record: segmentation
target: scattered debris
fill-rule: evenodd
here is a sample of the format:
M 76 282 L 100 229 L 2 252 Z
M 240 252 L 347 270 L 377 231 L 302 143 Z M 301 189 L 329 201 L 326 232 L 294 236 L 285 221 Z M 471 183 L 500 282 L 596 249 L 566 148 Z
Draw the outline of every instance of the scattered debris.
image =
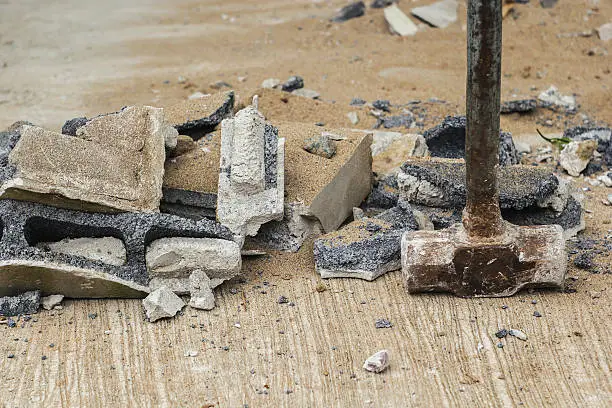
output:
M 364 100 L 360 98 L 352 98 L 351 103 L 350 101 L 350 106 L 362 106 L 366 104 L 367 102 Z
M 418 28 L 402 10 L 394 4 L 384 9 L 384 15 L 385 19 L 388 24 L 391 33 L 396 34 L 402 36 L 413 36 L 418 32 Z
M 367 371 L 377 373 L 381 373 L 389 367 L 390 363 L 390 358 L 388 350 L 381 350 L 376 353 L 368 358 L 365 362 L 363 368 Z
M 4 297 L 0 297 L 0 316 L 14 316 L 37 313 L 40 305 L 40 291 L 30 291 L 16 296 Z
M 320 97 L 320 93 L 314 90 L 303 88 L 299 88 L 301 89 L 296 89 L 291 92 L 291 93 L 295 95 L 312 99 L 317 99 Z
M 371 4 L 370 3 L 370 7 L 375 9 L 384 8 L 389 6 L 398 1 L 399 0 L 373 0 Z
M 612 40 L 612 22 L 601 25 L 597 30 L 600 40 L 604 41 L 608 41 Z
M 411 14 L 434 27 L 441 28 L 446 28 L 457 20 L 457 0 L 443 0 L 426 6 L 411 8 Z
M 188 350 L 184 352 L 184 357 L 197 357 L 199 354 L 199 352 L 191 350 Z
M 40 302 L 42 306 L 45 310 L 50 310 L 59 305 L 60 305 L 64 298 L 64 295 L 58 294 L 54 294 L 56 295 L 52 295 L 46 296 L 41 298 L 41 302 Z
M 229 91 L 201 97 L 201 98 L 184 101 L 164 108 L 165 116 L 166 121 L 171 124 L 182 135 L 188 135 L 194 140 L 198 140 L 214 130 L 221 122 L 224 119 L 232 116 L 235 100 L 235 96 L 233 91 Z
M 539 94 L 538 99 L 541 103 L 543 107 L 550 108 L 554 110 L 559 109 L 563 110 L 569 113 L 574 113 L 577 109 L 577 104 L 575 96 L 561 94 L 555 86 L 551 86 L 550 88 L 543 92 Z
M 589 270 L 593 268 L 594 264 L 593 262 L 594 254 L 591 252 L 584 252 L 576 256 L 573 262 L 573 263 L 577 268 L 585 270 Z
M 391 106 L 390 101 L 388 100 L 377 100 L 373 102 L 372 101 L 372 106 L 376 109 L 386 112 L 390 112 Z
M 292 92 L 296 90 L 300 89 L 304 87 L 304 81 L 302 77 L 300 76 L 292 76 L 284 83 L 283 83 L 281 87 L 283 91 L 288 92 Z
M 551 8 L 555 6 L 557 4 L 558 0 L 540 0 L 540 4 L 542 8 Z
M 381 319 L 377 319 L 375 323 L 375 327 L 378 329 L 383 328 L 390 328 L 393 326 L 391 322 L 390 321 L 386 319 L 380 318 Z
M 526 341 L 528 337 L 527 338 L 527 334 L 520 330 L 516 329 L 510 329 L 508 332 L 509 335 L 517 338 L 523 341 Z
M 597 141 L 593 140 L 586 140 L 582 141 L 572 141 L 564 147 L 560 154 L 560 164 L 571 176 L 578 177 L 583 170 L 587 167 L 593 155 L 593 153 L 597 148 Z
M 314 138 L 309 138 L 305 140 L 303 148 L 310 153 L 318 155 L 325 158 L 330 159 L 336 154 L 336 145 L 334 141 L 328 136 L 322 133 L 320 137 Z
M 534 111 L 537 107 L 537 99 L 520 99 L 518 100 L 514 100 L 503 102 L 501 106 L 501 114 L 518 113 L 525 113 Z
M 288 297 L 287 299 L 286 297 L 281 295 L 278 299 L 277 302 L 279 304 L 285 304 L 289 303 Z
M 224 81 L 220 80 L 210 84 L 210 88 L 217 90 L 224 88 L 232 88 L 232 85 Z
M 353 111 L 348 113 L 347 112 L 347 117 L 348 117 L 352 125 L 357 125 L 359 122 L 359 117 L 357 112 Z
M 284 138 L 278 138 L 278 129 L 265 121 L 263 116 L 257 109 L 255 96 L 254 104 L 238 112 L 234 118 L 223 120 L 222 127 L 221 155 L 218 188 L 217 219 L 243 240 L 245 235 L 254 236 L 262 224 L 269 221 L 282 219 L 284 198 Z
M 407 113 L 405 114 L 397 115 L 380 118 L 376 127 L 382 126 L 387 129 L 396 128 L 400 127 L 411 128 L 414 123 L 414 115 L 411 113 Z
M 181 298 L 179 297 L 166 287 L 162 286 L 148 295 L 143 301 L 143 305 L 146 313 L 146 315 L 150 322 L 154 322 L 161 319 L 175 316 L 185 305 Z
M 602 156 L 604 163 L 612 167 L 612 128 L 600 127 L 595 128 L 577 127 L 566 129 L 563 134 L 563 138 L 576 141 L 593 140 L 597 141 L 597 150 Z
M 505 338 L 509 333 L 510 332 L 506 329 L 502 329 L 495 333 L 495 336 L 500 339 Z
M 279 79 L 274 78 L 271 78 L 264 80 L 261 85 L 261 88 L 271 89 L 275 89 L 281 87 L 282 81 Z
M 341 9 L 332 20 L 334 22 L 344 22 L 364 15 L 366 7 L 363 1 L 354 2 L 349 4 Z

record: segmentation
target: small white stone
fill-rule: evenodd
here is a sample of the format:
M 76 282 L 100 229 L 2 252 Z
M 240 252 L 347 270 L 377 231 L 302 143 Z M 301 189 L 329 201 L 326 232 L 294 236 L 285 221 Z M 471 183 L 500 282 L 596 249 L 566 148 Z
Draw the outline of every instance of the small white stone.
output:
M 594 140 L 585 140 L 583 141 L 573 141 L 567 144 L 560 153 L 560 165 L 572 176 L 577 177 L 588 165 L 597 146 L 597 142 Z
M 106 335 L 110 335 L 112 333 L 111 330 L 105 330 L 104 333 Z
M 543 92 L 537 97 L 540 101 L 554 105 L 569 110 L 576 110 L 576 100 L 574 96 L 570 95 L 562 95 L 559 91 L 555 86 L 551 86 L 550 88 Z
M 190 350 L 184 352 L 184 357 L 196 357 L 200 354 L 196 351 Z
M 198 91 L 189 96 L 188 99 L 191 100 L 199 99 L 204 97 L 208 95 Z
M 598 33 L 600 40 L 605 41 L 607 41 L 612 40 L 612 22 L 603 25 L 598 28 Z
M 514 140 L 515 149 L 516 148 L 518 153 L 527 153 L 525 154 L 531 153 L 532 149 L 531 150 L 531 145 L 528 143 L 516 140 Z
M 320 97 L 320 93 L 314 90 L 309 89 L 305 88 L 301 88 L 293 91 L 291 93 L 298 96 L 305 97 L 311 99 L 317 99 Z
M 352 124 L 355 125 L 359 123 L 359 117 L 357 112 L 353 111 L 347 114 L 347 116 Z
M 193 308 L 205 310 L 212 310 L 215 306 L 215 300 L 211 281 L 207 275 L 201 270 L 196 270 L 190 275 L 189 282 L 191 299 L 190 297 L 189 306 Z
M 390 31 L 395 34 L 402 36 L 411 36 L 415 35 L 418 31 L 417 26 L 410 19 L 398 6 L 394 4 L 384 9 L 384 16 L 389 26 Z
M 265 80 L 264 80 L 261 85 L 262 88 L 270 89 L 274 89 L 277 88 L 281 85 L 282 81 L 279 79 L 274 78 L 270 78 Z
M 175 316 L 185 305 L 181 298 L 174 294 L 171 290 L 164 286 L 149 294 L 143 301 L 143 305 L 148 319 L 153 322 L 162 318 L 171 317 Z
M 526 341 L 528 337 L 527 338 L 527 334 L 520 330 L 516 329 L 510 329 L 508 333 L 510 335 L 519 339 L 523 341 Z
M 365 362 L 363 368 L 367 371 L 376 373 L 380 373 L 390 366 L 390 361 L 389 352 L 386 350 L 381 350 L 376 353 L 368 358 Z
M 52 295 L 44 297 L 41 298 L 41 303 L 42 307 L 46 310 L 50 310 L 59 305 L 62 301 L 64 297 L 64 296 L 60 294 L 55 294 L 57 295 Z
M 597 180 L 601 182 L 607 187 L 612 187 L 612 178 L 611 178 L 607 175 L 602 175 L 597 177 Z

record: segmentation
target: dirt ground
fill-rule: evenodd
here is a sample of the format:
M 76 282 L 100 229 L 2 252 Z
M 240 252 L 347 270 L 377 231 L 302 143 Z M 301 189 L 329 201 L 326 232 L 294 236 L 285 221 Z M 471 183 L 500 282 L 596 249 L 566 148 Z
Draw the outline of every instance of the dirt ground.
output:
M 312 245 L 307 245 L 297 254 L 279 254 L 245 261 L 244 276 L 217 289 L 218 306 L 212 313 L 188 309 L 176 319 L 152 324 L 145 321 L 139 300 L 64 301 L 64 310 L 39 313 L 32 321 L 19 321 L 17 327 L 0 326 L 0 400 L 3 406 L 257 406 L 423 406 L 578 406 L 603 407 L 612 405 L 609 275 L 570 268 L 567 291 L 523 293 L 508 299 L 460 299 L 444 295 L 407 296 L 399 272 L 392 272 L 374 282 L 345 279 L 324 281 L 325 291 L 315 290 L 321 281 L 313 268 Z M 437 123 L 443 116 L 464 112 L 465 66 L 465 4 L 460 0 L 459 21 L 443 30 L 426 27 L 412 38 L 390 36 L 381 11 L 368 9 L 366 16 L 338 25 L 327 20 L 344 1 L 302 0 L 262 0 L 186 1 L 182 0 L 86 1 L 0 0 L 0 130 L 20 119 L 57 130 L 69 118 L 109 112 L 134 103 L 164 106 L 181 100 L 195 92 L 213 93 L 212 82 L 227 81 L 245 101 L 265 78 L 302 75 L 307 87 L 321 92 L 323 110 L 286 109 L 279 103 L 265 112 L 270 118 L 349 127 L 346 116 L 351 98 L 388 99 L 397 105 L 420 99 L 428 104 L 424 127 Z M 502 117 L 502 127 L 520 140 L 533 140 L 536 127 L 550 134 L 583 122 L 612 124 L 612 63 L 612 42 L 604 43 L 596 36 L 557 36 L 592 29 L 612 20 L 612 0 L 563 0 L 549 10 L 532 0 L 504 20 L 504 41 L 502 99 L 534 95 L 554 84 L 565 94 L 576 93 L 580 113 L 569 117 L 548 111 Z M 601 240 L 611 236 L 612 207 L 601 204 L 610 189 L 592 186 L 585 194 L 587 228 L 581 236 Z M 391 367 L 382 374 L 369 374 L 361 368 L 365 358 L 384 347 L 391 352 Z M 501 328 L 519 328 L 529 334 L 526 343 L 512 337 L 499 342 L 493 334 Z M 610 270 L 612 257 L 604 251 L 595 259 L 601 271 Z M 407 11 L 432 0 L 400 0 L 400 7 Z M 390 319 L 393 328 L 375 329 L 376 318 Z M 276 303 L 280 295 L 286 296 L 295 306 Z M 370 127 L 365 117 L 356 127 Z M 184 357 L 190 350 L 199 352 L 196 357 Z M 588 186 L 581 178 L 577 187 Z

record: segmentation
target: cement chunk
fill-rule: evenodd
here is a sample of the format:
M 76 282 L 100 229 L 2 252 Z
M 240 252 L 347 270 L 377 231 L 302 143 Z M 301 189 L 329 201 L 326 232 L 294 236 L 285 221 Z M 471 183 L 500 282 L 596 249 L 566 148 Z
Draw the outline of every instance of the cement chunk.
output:
M 539 94 L 538 98 L 542 105 L 542 106 L 554 109 L 560 109 L 569 112 L 575 112 L 577 108 L 577 104 L 576 99 L 573 95 L 562 95 L 559 91 L 555 86 L 551 86 L 550 88 L 543 92 Z
M 32 126 L 22 126 L 19 130 L 20 138 L 8 155 L 8 169 L 4 172 L 0 194 L 2 198 L 12 198 L 43 202 L 59 206 L 97 211 L 110 210 L 156 212 L 159 206 L 165 154 L 165 138 L 168 131 L 162 109 L 143 106 L 126 107 L 120 112 L 93 118 L 76 130 L 76 136 L 63 135 Z
M 231 117 L 233 111 L 235 98 L 233 91 L 229 91 L 210 95 L 206 95 L 200 98 L 184 101 L 174 105 L 166 107 L 165 110 L 167 120 L 180 134 L 190 136 L 196 141 L 208 133 L 212 132 L 221 122 L 225 118 Z
M 150 322 L 154 322 L 161 319 L 175 316 L 185 305 L 181 298 L 174 294 L 172 291 L 165 287 L 161 287 L 148 295 L 143 301 L 143 305 L 146 313 L 146 315 Z
M 597 141 L 593 140 L 586 140 L 582 141 L 573 141 L 567 144 L 560 153 L 560 164 L 571 176 L 578 177 L 583 170 L 587 167 L 597 147 Z
M 0 297 L 0 315 L 5 316 L 13 316 L 37 313 L 40 305 L 40 291 L 29 291 L 17 296 L 7 297 Z
M 111 237 L 106 237 L 102 238 L 84 238 L 66 239 L 56 242 L 42 242 L 37 244 L 37 247 L 43 250 L 55 252 L 69 255 L 78 256 L 112 265 L 120 266 L 125 264 L 127 260 L 125 246 L 121 240 Z
M 390 361 L 389 352 L 386 350 L 381 350 L 376 353 L 368 358 L 364 363 L 363 368 L 367 371 L 376 373 L 380 373 L 387 369 L 390 365 Z
M 250 106 L 238 112 L 234 119 L 227 119 L 222 122 L 222 138 L 217 211 L 217 219 L 237 236 L 252 236 L 256 234 L 261 224 L 269 221 L 282 219 L 284 198 L 284 147 L 285 139 L 278 139 L 278 129 L 267 123 L 255 106 Z
M 400 196 L 413 203 L 434 207 L 453 208 L 462 208 L 465 204 L 465 162 L 455 160 L 424 160 L 415 158 L 407 161 L 402 167 L 398 177 Z M 551 173 L 536 167 L 515 165 L 517 166 L 503 166 L 498 169 L 500 204 L 502 208 L 511 208 L 519 210 L 536 204 L 540 200 L 544 199 L 555 192 L 559 183 L 557 178 Z
M 411 36 L 415 35 L 418 31 L 417 27 L 410 19 L 398 6 L 394 4 L 390 6 L 385 8 L 384 11 L 385 20 L 386 20 L 389 26 L 391 33 L 396 34 L 402 36 Z
M 435 27 L 441 28 L 445 28 L 457 20 L 457 7 L 458 5 L 456 0 L 444 0 L 425 6 L 413 8 L 411 11 L 413 15 Z
M 215 300 L 212 288 L 212 284 L 207 274 L 200 270 L 195 270 L 189 277 L 190 296 L 189 307 L 205 310 L 212 310 L 215 306 Z
M 42 307 L 46 310 L 50 310 L 61 303 L 64 298 L 64 295 L 58 294 L 54 294 L 56 295 L 52 295 L 46 296 L 41 298 L 41 303 Z
M 597 151 L 602 155 L 605 162 L 608 166 L 612 166 L 612 128 L 599 127 L 595 128 L 575 127 L 564 131 L 563 136 L 576 141 L 580 141 L 593 140 L 597 142 Z

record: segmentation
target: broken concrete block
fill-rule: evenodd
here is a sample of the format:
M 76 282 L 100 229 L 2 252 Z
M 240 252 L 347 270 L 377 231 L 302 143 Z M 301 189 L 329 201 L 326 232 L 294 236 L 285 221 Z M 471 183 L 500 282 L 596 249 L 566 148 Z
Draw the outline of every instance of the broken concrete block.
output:
M 543 92 L 539 94 L 538 99 L 541 103 L 543 107 L 549 108 L 555 110 L 563 110 L 570 113 L 575 112 L 577 108 L 577 104 L 576 99 L 573 95 L 565 95 L 561 94 L 555 86 L 551 86 L 550 88 Z
M 517 113 L 525 113 L 533 111 L 537 108 L 537 100 L 533 99 L 521 99 L 519 100 L 514 100 L 503 102 L 501 105 L 501 109 L 500 113 L 504 114 Z
M 396 34 L 402 36 L 413 36 L 418 32 L 418 28 L 410 19 L 398 6 L 394 4 L 384 9 L 384 16 L 387 23 L 392 34 Z
M 432 207 L 453 208 L 462 208 L 465 204 L 466 189 L 465 184 L 465 163 L 461 160 L 440 159 L 434 160 L 426 160 L 415 158 L 407 161 L 402 167 L 398 177 L 400 196 L 404 198 L 409 202 Z M 548 197 L 556 191 L 559 183 L 555 176 L 544 169 L 531 166 L 523 166 L 518 165 L 500 167 L 498 171 L 500 203 L 501 208 L 511 208 L 519 210 L 531 206 L 536 205 L 538 201 Z
M 605 162 L 608 166 L 612 166 L 612 128 L 599 127 L 595 128 L 576 127 L 564 130 L 563 137 L 578 141 L 593 140 L 597 141 L 597 150 L 602 156 Z
M 0 315 L 5 316 L 14 316 L 37 313 L 40 305 L 40 291 L 30 291 L 16 296 L 4 297 L 0 297 Z
M 373 171 L 378 174 L 382 174 L 391 175 L 397 173 L 398 169 L 405 161 L 411 157 L 424 157 L 429 156 L 429 151 L 427 145 L 423 136 L 416 134 L 401 134 L 400 136 L 391 140 L 390 143 L 385 139 L 382 143 L 376 146 L 377 154 L 374 154 L 373 148 Z M 377 140 L 375 132 L 375 144 Z
M 91 260 L 105 263 L 111 265 L 120 266 L 125 264 L 127 260 L 125 246 L 121 240 L 113 237 L 104 237 L 100 238 L 77 238 L 71 239 L 67 238 L 57 242 L 40 242 L 35 246 L 44 251 L 48 251 L 70 255 L 83 257 Z
M 388 350 L 381 350 L 376 353 L 368 358 L 365 362 L 363 368 L 367 371 L 377 373 L 381 373 L 389 367 L 390 363 L 390 358 Z
M 193 140 L 198 140 L 215 129 L 220 124 L 222 120 L 231 116 L 233 112 L 235 98 L 233 91 L 229 91 L 205 96 L 201 98 L 179 102 L 179 103 L 164 108 L 167 122 L 173 126 L 180 134 L 191 136 Z
M 371 281 L 385 273 L 400 268 L 400 238 L 405 231 L 418 229 L 418 225 L 412 213 L 410 206 L 402 202 L 398 206 L 384 212 L 373 218 L 365 218 L 352 222 L 340 230 L 332 232 L 316 240 L 314 244 L 314 256 L 316 269 L 322 278 L 351 277 L 363 279 Z
M 466 122 L 465 116 L 447 116 L 442 123 L 426 131 L 423 135 L 425 139 L 432 157 L 455 158 L 464 158 L 465 154 L 465 144 Z M 519 156 L 514 145 L 511 134 L 506 132 L 500 132 L 500 144 L 499 153 L 501 166 L 519 164 Z
M 64 295 L 59 294 L 56 294 L 47 296 L 41 298 L 41 303 L 42 307 L 46 310 L 50 310 L 52 309 L 56 306 L 60 305 L 60 304 L 64 298 Z
M 212 289 L 224 281 L 232 278 L 240 273 L 241 264 L 240 246 L 235 242 L 221 239 L 203 238 L 187 238 L 177 237 L 175 238 L 162 238 L 154 241 L 147 247 L 146 258 L 148 272 L 151 279 L 149 286 L 153 289 L 163 286 L 167 286 L 177 293 L 184 294 L 189 284 L 188 281 L 189 277 L 194 271 L 199 270 L 206 274 L 210 280 Z
M 336 144 L 329 136 L 325 134 L 321 134 L 320 136 L 314 137 L 309 138 L 304 141 L 304 145 L 303 147 L 307 152 L 318 155 L 325 158 L 330 159 L 335 155 L 336 151 Z
M 282 219 L 284 199 L 284 149 L 285 139 L 278 137 L 278 129 L 268 123 L 255 106 L 250 106 L 237 113 L 235 118 L 222 121 L 222 138 L 217 207 L 217 219 L 238 236 L 255 235 L 261 224 L 269 221 Z
M 456 0 L 444 0 L 425 6 L 418 7 L 410 9 L 412 14 L 422 20 L 434 27 L 445 28 L 457 20 L 457 7 L 458 5 Z
M 560 164 L 572 177 L 578 177 L 580 174 L 587 166 L 591 160 L 593 153 L 597 148 L 597 141 L 593 140 L 585 140 L 583 141 L 573 141 L 564 146 L 564 147 L 560 154 Z
M 8 160 L 0 160 L 3 164 L 0 197 L 43 202 L 58 206 L 95 211 L 119 210 L 124 211 L 157 212 L 162 193 L 161 189 L 165 156 L 165 136 L 171 128 L 165 125 L 162 109 L 143 106 L 126 107 L 120 112 L 93 118 L 76 130 L 76 136 L 63 135 L 32 126 L 22 126 L 18 131 L 18 140 L 8 155 Z M 15 137 L 14 133 L 4 144 L 11 144 Z
M 343 22 L 355 18 L 363 16 L 365 12 L 366 7 L 363 1 L 354 2 L 349 4 L 341 9 L 336 15 L 336 16 L 332 18 L 332 21 L 337 22 Z
M 148 243 L 160 238 L 175 237 L 212 238 L 231 240 L 233 236 L 228 229 L 211 220 L 193 221 L 166 214 L 136 213 L 103 214 L 97 213 L 86 213 L 47 206 L 29 202 L 10 200 L 0 200 L 0 221 L 4 228 L 0 241 L 0 295 L 13 295 L 30 290 L 40 290 L 43 295 L 59 293 L 72 298 L 107 298 L 112 297 L 125 298 L 142 297 L 148 292 L 149 276 L 146 269 L 145 254 Z M 127 261 L 120 266 L 65 253 L 40 250 L 38 243 L 56 243 L 65 239 L 109 237 L 121 239 L 125 248 Z
M 204 310 L 212 310 L 215 306 L 215 300 L 212 288 L 213 286 L 210 279 L 204 271 L 200 270 L 195 270 L 190 274 L 189 281 L 190 298 L 189 305 L 190 307 Z
M 292 94 L 303 97 L 311 99 L 317 99 L 320 97 L 320 93 L 314 90 L 303 88 L 299 88 L 301 89 L 296 89 L 291 92 Z
M 143 300 L 143 304 L 146 314 L 146 315 L 151 323 L 163 318 L 174 317 L 185 305 L 181 298 L 169 289 L 165 287 L 162 287 L 152 292 Z

